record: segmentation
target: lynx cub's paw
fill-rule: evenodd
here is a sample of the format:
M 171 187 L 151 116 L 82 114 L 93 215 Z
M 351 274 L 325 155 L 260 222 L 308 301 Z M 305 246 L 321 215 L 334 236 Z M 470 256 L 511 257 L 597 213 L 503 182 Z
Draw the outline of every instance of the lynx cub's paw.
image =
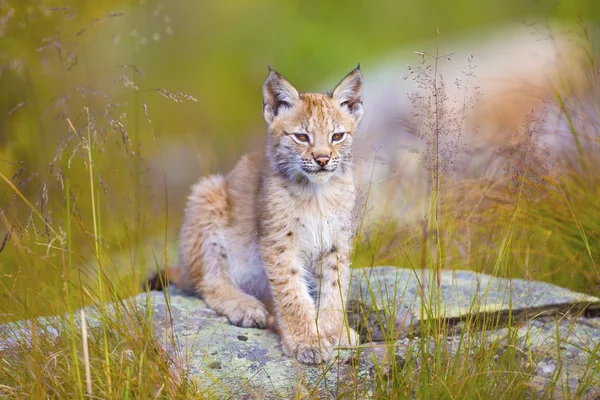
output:
M 357 346 L 360 342 L 360 336 L 355 330 L 351 328 L 347 328 L 344 326 L 340 333 L 336 335 L 329 335 L 328 338 L 334 346 Z
M 334 347 L 341 346 L 345 347 L 350 346 L 354 346 L 358 345 L 360 340 L 358 334 L 352 329 L 343 324 L 337 324 L 325 325 L 321 327 L 320 333 L 322 337 L 324 337 L 329 344 Z
M 338 346 L 355 346 L 359 344 L 359 335 L 351 328 L 347 326 L 343 320 L 343 315 L 328 313 L 323 313 L 323 315 L 319 320 L 319 332 L 322 338 L 324 338 L 330 345 L 335 347 Z
M 289 339 L 283 342 L 283 347 L 284 353 L 288 356 L 293 356 L 300 362 L 308 364 L 320 364 L 329 360 L 333 349 L 331 345 L 325 340 L 319 340 L 318 336 L 315 335 L 307 340 L 297 340 L 289 342 Z
M 242 302 L 232 303 L 226 315 L 231 323 L 237 326 L 249 328 L 255 327 L 258 328 L 266 328 L 269 314 L 263 303 L 255 299 L 247 299 Z

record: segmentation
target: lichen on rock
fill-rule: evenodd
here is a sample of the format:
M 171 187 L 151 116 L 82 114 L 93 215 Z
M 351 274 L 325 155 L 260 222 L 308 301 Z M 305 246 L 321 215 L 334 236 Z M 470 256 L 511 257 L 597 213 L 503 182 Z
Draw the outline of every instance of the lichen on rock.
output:
M 542 392 L 550 385 L 565 385 L 574 391 L 583 378 L 600 384 L 599 370 L 589 359 L 600 342 L 600 299 L 571 291 L 545 283 L 516 279 L 509 280 L 466 271 L 441 271 L 438 282 L 435 272 L 386 267 L 354 270 L 347 319 L 361 334 L 362 344 L 356 349 L 337 349 L 329 363 L 322 365 L 304 365 L 283 354 L 277 334 L 269 330 L 243 328 L 230 325 L 225 317 L 218 315 L 199 298 L 187 295 L 175 288 L 169 288 L 167 293 L 157 292 L 143 293 L 127 301 L 145 316 L 151 310 L 154 335 L 173 359 L 185 360 L 184 366 L 202 389 L 218 397 L 241 398 L 290 398 L 302 394 L 318 398 L 337 397 L 359 392 L 362 397 L 369 397 L 382 382 L 372 377 L 390 374 L 403 368 L 407 357 L 417 366 L 429 361 L 422 356 L 439 349 L 440 340 L 435 338 L 433 327 L 442 328 L 446 335 L 444 353 L 456 357 L 470 356 L 464 353 L 485 345 L 500 355 L 517 347 L 523 363 L 533 376 L 530 383 L 533 391 Z M 21 336 L 30 334 L 26 321 L 0 327 L 0 352 L 11 347 L 15 330 L 19 330 Z M 65 327 L 64 317 L 50 317 L 38 320 L 40 326 L 48 328 L 37 331 L 47 335 L 59 335 L 61 327 Z M 96 310 L 88 310 L 86 319 L 91 329 L 97 328 L 100 320 Z M 465 346 L 465 341 L 470 341 L 472 347 Z

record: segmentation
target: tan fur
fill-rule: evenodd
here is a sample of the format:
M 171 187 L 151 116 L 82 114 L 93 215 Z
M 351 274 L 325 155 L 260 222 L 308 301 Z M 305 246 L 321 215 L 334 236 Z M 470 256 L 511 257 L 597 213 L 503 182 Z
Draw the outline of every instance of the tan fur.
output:
M 266 151 L 244 156 L 227 176 L 210 176 L 194 185 L 188 201 L 181 231 L 179 256 L 182 281 L 203 298 L 210 307 L 229 318 L 231 323 L 245 327 L 266 327 L 270 308 L 276 319 L 285 353 L 307 363 L 319 363 L 327 359 L 334 345 L 356 343 L 358 335 L 344 323 L 346 295 L 349 289 L 349 258 L 354 231 L 353 216 L 355 197 L 352 163 L 354 133 L 362 114 L 362 77 L 358 67 L 342 81 L 331 94 L 300 94 L 278 73 L 271 71 L 264 85 L 264 115 L 268 125 L 267 146 Z M 333 133 L 345 133 L 344 140 L 332 143 Z M 303 143 L 293 134 L 308 135 L 309 142 Z M 325 167 L 319 165 L 327 160 Z

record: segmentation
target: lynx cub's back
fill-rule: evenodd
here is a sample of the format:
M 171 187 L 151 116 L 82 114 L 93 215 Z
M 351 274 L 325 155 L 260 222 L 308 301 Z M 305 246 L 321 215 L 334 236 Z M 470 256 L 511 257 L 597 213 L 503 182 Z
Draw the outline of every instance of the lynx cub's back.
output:
M 232 324 L 247 327 L 265 327 L 270 310 L 274 314 L 285 353 L 307 363 L 320 363 L 328 358 L 334 345 L 356 343 L 357 335 L 344 321 L 346 297 L 349 285 L 349 257 L 354 229 L 352 216 L 355 204 L 355 192 L 352 168 L 354 134 L 362 114 L 362 75 L 358 67 L 341 81 L 331 94 L 301 94 L 277 72 L 271 70 L 263 86 L 263 113 L 268 126 L 266 150 L 243 157 L 227 176 L 213 176 L 200 180 L 192 189 L 186 208 L 179 249 L 181 281 L 205 300 L 210 307 L 227 317 Z

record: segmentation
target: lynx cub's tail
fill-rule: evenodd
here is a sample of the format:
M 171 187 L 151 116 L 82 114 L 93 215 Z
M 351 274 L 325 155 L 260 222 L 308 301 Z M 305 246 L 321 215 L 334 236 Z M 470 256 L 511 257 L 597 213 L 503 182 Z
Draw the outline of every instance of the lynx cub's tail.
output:
M 181 287 L 182 285 L 182 278 L 180 269 L 176 267 L 171 267 L 155 273 L 153 276 L 143 282 L 142 287 L 143 291 L 150 290 L 150 291 L 154 290 L 158 291 L 163 290 L 172 283 L 176 286 Z

